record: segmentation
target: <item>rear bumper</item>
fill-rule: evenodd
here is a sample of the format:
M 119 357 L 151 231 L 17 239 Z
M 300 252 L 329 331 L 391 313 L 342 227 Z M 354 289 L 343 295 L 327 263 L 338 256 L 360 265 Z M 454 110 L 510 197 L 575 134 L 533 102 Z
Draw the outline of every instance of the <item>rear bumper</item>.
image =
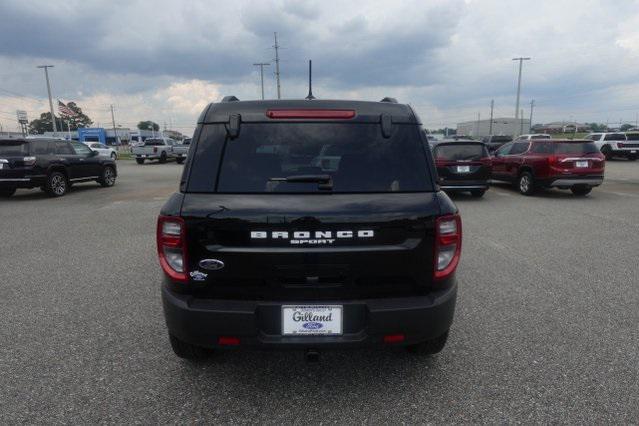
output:
M 403 334 L 405 339 L 401 344 L 412 344 L 436 338 L 446 332 L 452 324 L 456 299 L 456 284 L 454 278 L 447 285 L 446 289 L 423 296 L 399 298 L 333 301 L 317 301 L 303 300 L 296 302 L 197 299 L 172 291 L 167 284 L 163 285 L 162 295 L 165 318 L 169 332 L 181 340 L 199 346 L 213 348 L 218 346 L 218 338 L 224 336 L 239 337 L 240 346 L 267 347 L 279 349 L 343 347 L 358 347 L 384 344 L 384 335 Z M 343 305 L 343 336 L 281 336 L 282 319 L 281 306 L 294 304 Z
M 611 152 L 613 156 L 631 157 L 635 157 L 639 156 L 639 148 L 622 148 L 624 149 L 620 149 L 612 150 Z
M 18 177 L 0 177 L 0 188 L 32 188 L 42 186 L 46 183 L 46 175 L 28 175 L 30 176 Z
M 595 187 L 601 185 L 603 182 L 603 176 L 587 176 L 583 177 L 562 177 L 551 180 L 547 182 L 545 186 L 552 187 L 563 187 L 582 186 Z

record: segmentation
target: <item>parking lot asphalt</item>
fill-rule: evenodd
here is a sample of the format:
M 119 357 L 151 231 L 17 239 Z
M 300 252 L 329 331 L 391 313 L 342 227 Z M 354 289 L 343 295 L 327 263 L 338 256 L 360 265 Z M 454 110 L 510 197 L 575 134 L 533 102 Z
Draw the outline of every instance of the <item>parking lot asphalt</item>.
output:
M 433 358 L 420 358 L 396 349 L 323 352 L 319 364 L 307 364 L 300 352 L 224 352 L 203 363 L 188 363 L 172 355 L 163 321 L 159 288 L 161 273 L 155 254 L 155 219 L 166 197 L 176 190 L 181 167 L 173 163 L 137 165 L 129 161 L 119 161 L 120 176 L 115 188 L 101 188 L 96 184 L 79 184 L 65 197 L 51 200 L 38 190 L 20 192 L 11 200 L 0 200 L 0 414 L 0 423 L 166 423 L 170 422 L 359 423 L 488 423 L 503 422 L 638 423 L 639 413 L 639 163 L 617 161 L 606 164 L 608 180 L 586 198 L 575 198 L 570 192 L 554 190 L 532 197 L 523 197 L 506 185 L 496 185 L 480 200 L 461 195 L 454 197 L 463 217 L 464 247 L 458 274 L 460 288 L 456 316 L 447 348 Z

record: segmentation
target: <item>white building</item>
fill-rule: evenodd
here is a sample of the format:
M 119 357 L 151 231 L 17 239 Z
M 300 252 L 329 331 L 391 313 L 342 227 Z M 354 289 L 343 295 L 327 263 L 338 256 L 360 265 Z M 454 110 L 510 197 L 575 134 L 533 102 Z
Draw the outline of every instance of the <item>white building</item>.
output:
M 481 138 L 491 135 L 502 135 L 515 136 L 529 132 L 531 123 L 529 119 L 518 119 L 509 117 L 492 118 L 492 127 L 490 119 L 484 120 L 479 120 L 457 123 L 457 135 L 471 136 L 477 138 Z

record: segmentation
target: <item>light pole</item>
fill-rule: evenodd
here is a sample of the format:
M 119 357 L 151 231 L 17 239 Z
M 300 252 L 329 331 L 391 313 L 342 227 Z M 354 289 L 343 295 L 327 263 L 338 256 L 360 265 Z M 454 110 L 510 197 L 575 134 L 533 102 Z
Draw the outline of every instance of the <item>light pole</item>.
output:
M 49 101 L 51 117 L 53 125 L 53 131 L 57 133 L 57 126 L 55 118 L 53 106 L 52 99 L 50 84 L 48 74 L 48 68 L 52 68 L 55 66 L 51 65 L 39 65 L 41 66 L 37 66 L 37 68 L 42 68 L 44 69 L 47 87 Z
M 522 69 L 522 65 L 524 60 L 529 60 L 532 58 L 528 57 L 521 57 L 517 58 L 514 58 L 511 60 L 515 61 L 519 61 L 519 66 L 518 81 L 517 92 L 516 103 L 515 118 L 516 120 L 519 116 L 520 92 L 521 87 Z
M 255 63 L 252 65 L 257 66 L 261 67 L 260 68 L 261 88 L 261 95 L 263 101 L 265 99 L 264 88 L 264 74 L 263 72 L 264 66 L 270 66 L 270 63 Z

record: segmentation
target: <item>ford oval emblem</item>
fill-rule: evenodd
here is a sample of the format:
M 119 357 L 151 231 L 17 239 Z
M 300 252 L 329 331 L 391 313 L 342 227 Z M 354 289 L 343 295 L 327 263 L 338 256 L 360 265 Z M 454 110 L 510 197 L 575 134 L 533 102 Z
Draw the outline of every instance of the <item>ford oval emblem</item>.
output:
M 221 260 L 215 259 L 204 259 L 199 262 L 199 264 L 200 268 L 213 271 L 222 269 L 226 265 Z
M 318 322 L 308 322 L 301 325 L 305 328 L 311 330 L 317 330 L 322 328 L 323 326 L 323 324 Z

